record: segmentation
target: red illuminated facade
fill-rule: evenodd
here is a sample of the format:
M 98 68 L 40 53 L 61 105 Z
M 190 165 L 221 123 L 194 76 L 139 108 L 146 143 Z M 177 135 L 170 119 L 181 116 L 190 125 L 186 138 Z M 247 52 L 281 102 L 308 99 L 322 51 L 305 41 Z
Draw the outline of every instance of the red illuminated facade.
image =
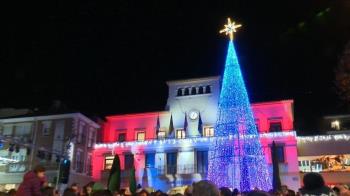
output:
M 113 155 L 119 155 L 121 162 L 121 168 L 126 176 L 129 166 L 134 164 L 136 171 L 136 177 L 139 184 L 165 190 L 172 187 L 186 184 L 206 178 L 206 173 L 208 160 L 207 155 L 209 145 L 215 138 L 215 130 L 213 129 L 216 119 L 217 106 L 219 94 L 219 77 L 202 78 L 168 82 L 169 90 L 169 95 L 166 107 L 167 111 L 107 116 L 102 137 L 103 143 L 95 145 L 93 164 L 93 177 L 97 180 L 106 182 L 109 168 L 112 162 Z M 297 142 L 293 124 L 294 119 L 293 112 L 293 100 L 283 100 L 251 104 L 252 107 L 264 152 L 271 167 L 271 152 L 270 148 L 273 140 L 277 143 L 279 155 L 282 182 L 295 189 L 299 188 L 299 174 L 297 154 Z M 124 186 L 128 186 L 127 181 L 122 179 Z

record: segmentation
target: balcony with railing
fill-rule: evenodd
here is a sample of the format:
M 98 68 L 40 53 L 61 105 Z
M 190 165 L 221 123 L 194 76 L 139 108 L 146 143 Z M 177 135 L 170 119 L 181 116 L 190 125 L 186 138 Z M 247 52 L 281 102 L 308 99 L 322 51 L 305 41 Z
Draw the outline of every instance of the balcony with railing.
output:
M 198 167 L 197 165 L 193 164 L 185 164 L 181 165 L 166 165 L 157 167 L 157 175 L 177 174 L 195 174 L 193 173 L 206 174 L 207 172 L 207 166 L 203 165 Z

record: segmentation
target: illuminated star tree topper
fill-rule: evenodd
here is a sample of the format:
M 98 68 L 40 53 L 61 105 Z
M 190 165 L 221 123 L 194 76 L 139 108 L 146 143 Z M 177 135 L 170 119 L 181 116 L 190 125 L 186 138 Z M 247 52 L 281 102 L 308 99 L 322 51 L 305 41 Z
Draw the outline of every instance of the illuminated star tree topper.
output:
M 220 33 L 225 33 L 225 35 L 229 35 L 231 41 L 232 41 L 234 37 L 234 33 L 237 31 L 235 30 L 243 25 L 239 24 L 235 24 L 235 22 L 231 22 L 231 19 L 230 18 L 226 19 L 228 20 L 227 24 L 224 25 L 225 28 L 221 30 L 220 29 Z

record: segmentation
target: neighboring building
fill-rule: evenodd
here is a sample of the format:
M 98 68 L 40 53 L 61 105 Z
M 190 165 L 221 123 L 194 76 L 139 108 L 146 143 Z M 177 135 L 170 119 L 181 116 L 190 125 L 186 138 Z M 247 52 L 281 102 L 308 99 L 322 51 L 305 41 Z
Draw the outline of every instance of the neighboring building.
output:
M 349 131 L 350 129 L 350 115 L 348 114 L 346 115 L 334 115 L 324 116 L 322 122 L 322 126 L 321 128 L 323 132 L 338 131 Z
M 88 183 L 91 179 L 91 162 L 92 158 L 91 153 L 92 147 L 94 146 L 99 125 L 80 113 L 63 113 L 65 114 L 39 115 L 9 117 L 0 119 L 0 191 L 6 189 L 17 187 L 22 181 L 24 173 L 30 170 L 38 164 L 44 165 L 47 169 L 47 175 L 49 183 L 55 184 L 58 171 L 58 164 L 68 144 L 69 138 L 73 138 L 69 152 L 69 157 L 71 160 L 70 182 Z
M 215 77 L 201 78 L 168 82 L 169 94 L 165 111 L 133 114 L 107 116 L 103 131 L 103 143 L 95 145 L 93 156 L 93 178 L 106 183 L 113 160 L 113 155 L 119 155 L 121 163 L 123 186 L 128 186 L 127 178 L 128 170 L 135 166 L 137 182 L 144 186 L 150 186 L 158 189 L 167 190 L 172 187 L 188 184 L 206 178 L 208 166 L 208 154 L 209 144 L 220 138 L 216 138 L 214 128 L 217 116 L 217 108 L 220 92 L 220 77 Z M 261 140 L 262 146 L 271 169 L 272 165 L 270 148 L 273 141 L 277 142 L 282 184 L 288 184 L 290 188 L 297 190 L 300 185 L 297 152 L 297 140 L 293 125 L 294 117 L 292 100 L 276 101 L 252 104 L 252 108 Z
M 17 116 L 27 115 L 33 113 L 33 111 L 29 109 L 23 109 L 7 108 L 1 108 L 0 111 L 0 118 L 5 118 Z
M 325 116 L 322 121 L 322 125 L 321 130 L 327 134 L 322 135 L 310 136 L 302 136 L 298 137 L 298 153 L 299 165 L 302 177 L 305 172 L 320 172 L 327 183 L 331 185 L 338 184 L 350 184 L 350 115 L 333 115 L 331 116 Z

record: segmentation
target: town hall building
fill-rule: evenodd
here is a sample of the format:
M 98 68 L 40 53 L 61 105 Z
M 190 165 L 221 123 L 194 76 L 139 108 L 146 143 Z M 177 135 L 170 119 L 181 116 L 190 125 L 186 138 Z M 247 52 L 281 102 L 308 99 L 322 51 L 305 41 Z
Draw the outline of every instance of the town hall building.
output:
M 122 186 L 128 186 L 128 170 L 135 166 L 137 182 L 144 187 L 151 187 L 158 189 L 167 190 L 172 187 L 186 185 L 202 179 L 206 179 L 208 167 L 208 151 L 210 143 L 216 140 L 214 128 L 217 116 L 217 108 L 220 92 L 220 77 L 208 77 L 167 82 L 169 92 L 165 111 L 158 111 L 134 114 L 116 115 L 107 116 L 102 133 L 103 143 L 96 144 L 93 154 L 92 175 L 94 179 L 106 183 L 111 166 L 115 155 L 119 155 L 122 172 Z M 268 102 L 255 103 L 251 105 L 263 150 L 272 173 L 271 147 L 273 140 L 277 145 L 278 156 L 282 183 L 295 190 L 300 187 L 300 183 L 297 150 L 297 139 L 293 124 L 294 119 L 293 106 L 293 100 L 281 100 Z

